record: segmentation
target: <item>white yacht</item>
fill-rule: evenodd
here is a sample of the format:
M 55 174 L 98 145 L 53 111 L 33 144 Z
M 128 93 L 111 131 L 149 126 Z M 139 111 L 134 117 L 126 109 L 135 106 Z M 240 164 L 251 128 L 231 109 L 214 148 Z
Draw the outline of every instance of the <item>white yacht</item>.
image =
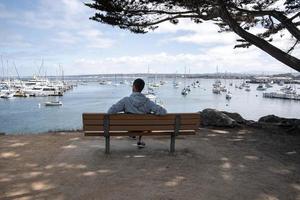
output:
M 61 96 L 63 95 L 63 91 L 55 87 L 49 86 L 36 86 L 32 88 L 28 88 L 24 90 L 25 94 L 28 94 L 30 96 L 36 96 L 34 97 L 41 96 Z

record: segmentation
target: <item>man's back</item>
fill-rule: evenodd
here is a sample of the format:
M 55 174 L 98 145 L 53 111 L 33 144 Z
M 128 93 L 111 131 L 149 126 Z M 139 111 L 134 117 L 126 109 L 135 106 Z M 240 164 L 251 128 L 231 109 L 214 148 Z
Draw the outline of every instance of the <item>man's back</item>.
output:
M 137 114 L 145 114 L 152 113 L 158 115 L 163 115 L 167 113 L 166 109 L 156 104 L 145 96 L 145 95 L 139 92 L 134 92 L 128 97 L 126 97 L 122 99 L 111 107 L 108 111 L 109 114 L 117 113 L 121 112 Z

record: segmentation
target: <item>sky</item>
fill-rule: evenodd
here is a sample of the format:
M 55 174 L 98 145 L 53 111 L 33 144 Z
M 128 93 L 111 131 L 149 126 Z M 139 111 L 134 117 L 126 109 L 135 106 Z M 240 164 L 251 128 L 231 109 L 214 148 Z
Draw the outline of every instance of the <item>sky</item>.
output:
M 218 27 L 209 22 L 196 25 L 189 20 L 180 21 L 178 25 L 167 23 L 162 24 L 156 31 L 145 34 L 134 34 L 128 31 L 95 22 L 89 19 L 95 11 L 85 6 L 83 0 L 0 0 L 0 56 L 2 57 L 3 65 L 0 76 L 15 76 L 18 70 L 19 76 L 30 76 L 34 74 L 59 75 L 62 67 L 65 75 L 131 73 L 147 73 L 149 68 L 150 73 L 184 73 L 185 67 L 189 73 L 215 73 L 218 65 L 219 72 L 236 73 L 283 73 L 296 72 L 254 46 L 247 49 L 233 49 L 237 36 L 233 33 L 218 33 Z M 283 40 L 275 39 L 274 44 L 288 50 L 287 44 L 291 46 L 291 38 L 287 37 Z M 300 51 L 299 46 L 292 54 L 300 58 Z

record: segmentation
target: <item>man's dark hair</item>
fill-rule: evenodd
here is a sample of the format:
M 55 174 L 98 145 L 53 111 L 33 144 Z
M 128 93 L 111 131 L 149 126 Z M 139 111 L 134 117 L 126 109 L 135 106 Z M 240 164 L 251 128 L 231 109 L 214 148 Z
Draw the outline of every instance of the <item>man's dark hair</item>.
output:
M 137 91 L 137 92 L 141 92 L 144 88 L 145 84 L 144 80 L 143 80 L 139 78 L 137 79 L 133 82 L 133 86 L 135 86 L 135 87 Z

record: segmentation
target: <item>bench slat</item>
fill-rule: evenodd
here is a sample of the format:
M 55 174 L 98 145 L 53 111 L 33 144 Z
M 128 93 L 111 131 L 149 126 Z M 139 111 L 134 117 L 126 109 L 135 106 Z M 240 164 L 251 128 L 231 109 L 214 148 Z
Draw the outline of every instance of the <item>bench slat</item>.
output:
M 104 118 L 104 114 L 88 114 L 84 113 L 82 116 L 83 120 L 103 120 Z
M 172 132 L 165 131 L 163 132 L 150 132 L 146 133 L 140 132 L 110 132 L 110 136 L 154 136 L 167 135 L 171 135 Z M 104 136 L 104 132 L 98 131 L 87 131 L 83 134 L 85 134 L 85 136 Z M 179 135 L 194 135 L 197 133 L 194 131 L 183 131 L 185 132 L 180 132 Z
M 83 130 L 86 131 L 104 131 L 104 126 L 98 125 L 84 125 Z
M 168 114 L 162 116 L 147 114 L 146 115 L 142 114 L 110 114 L 110 119 L 113 120 L 115 119 L 124 120 L 148 120 L 152 119 L 157 120 L 165 120 L 169 119 L 170 120 L 175 119 L 176 113 Z M 83 113 L 83 119 L 86 120 L 97 120 L 104 119 L 104 113 Z M 181 119 L 199 119 L 200 117 L 198 113 L 180 113 Z
M 144 126 L 140 125 L 134 126 L 129 126 L 123 125 L 125 126 L 112 125 L 114 126 L 110 126 L 109 129 L 111 131 L 136 131 L 159 130 L 174 130 L 175 126 L 176 125 L 148 125 Z M 182 125 L 181 127 L 180 125 L 180 130 L 194 130 L 198 127 L 194 125 Z
M 110 120 L 110 125 L 173 125 L 175 120 Z M 181 121 L 181 125 L 188 125 L 199 124 L 199 119 L 182 119 Z M 86 125 L 103 125 L 104 120 L 83 120 L 83 123 Z
M 110 132 L 111 131 L 140 131 L 163 130 L 174 130 L 174 125 L 144 125 L 146 126 L 140 125 L 129 125 L 131 126 L 123 125 L 113 125 L 109 127 Z
M 110 120 L 173 120 L 175 119 L 175 115 L 172 115 L 174 114 L 160 116 L 156 115 L 149 115 L 151 114 L 146 115 L 132 114 L 113 114 L 115 115 L 110 115 Z

